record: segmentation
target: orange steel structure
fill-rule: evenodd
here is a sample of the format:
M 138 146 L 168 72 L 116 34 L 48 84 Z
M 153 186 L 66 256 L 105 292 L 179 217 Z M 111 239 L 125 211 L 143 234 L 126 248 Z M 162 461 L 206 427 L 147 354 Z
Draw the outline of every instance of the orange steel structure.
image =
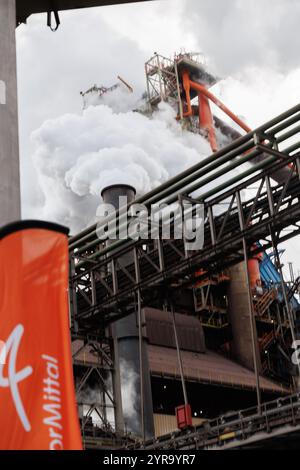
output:
M 190 73 L 185 69 L 182 74 L 182 81 L 186 99 L 187 109 L 183 114 L 184 117 L 190 117 L 193 113 L 191 102 L 191 94 L 190 96 L 191 89 L 198 92 L 199 128 L 204 130 L 213 152 L 217 152 L 218 148 L 215 130 L 214 123 L 209 101 L 210 100 L 216 105 L 236 123 L 241 128 L 246 132 L 250 132 L 252 130 L 224 104 L 209 91 L 205 85 L 202 85 L 190 79 Z M 248 267 L 250 283 L 252 291 L 254 291 L 261 286 L 261 281 L 259 265 L 262 257 L 258 255 L 248 260 Z
M 218 148 L 216 139 L 215 130 L 213 122 L 213 118 L 211 110 L 208 99 L 204 94 L 199 92 L 198 94 L 199 112 L 199 125 L 200 129 L 204 129 L 207 133 L 208 139 L 210 143 L 213 152 L 216 152 Z
M 215 131 L 212 114 L 209 102 L 210 100 L 217 106 L 245 131 L 250 133 L 251 129 L 224 104 L 209 91 L 206 86 L 196 82 L 190 79 L 190 73 L 185 69 L 182 74 L 182 80 L 186 98 L 187 110 L 183 113 L 183 117 L 190 117 L 193 113 L 191 102 L 191 97 L 190 93 L 191 89 L 197 91 L 198 95 L 199 119 L 199 127 L 206 130 L 209 142 L 213 152 L 217 151 L 217 145 Z
M 156 104 L 161 100 L 167 101 L 171 98 L 177 97 L 177 102 L 179 114 L 177 120 L 188 118 L 198 114 L 198 122 L 199 128 L 207 139 L 213 152 L 218 151 L 218 146 L 215 127 L 214 120 L 210 105 L 210 100 L 243 130 L 247 133 L 252 129 L 247 125 L 211 92 L 208 87 L 215 83 L 211 78 L 207 79 L 207 73 L 203 66 L 198 60 L 194 60 L 195 54 L 179 54 L 172 64 L 172 61 L 156 54 L 145 66 L 146 74 L 152 75 L 158 72 L 159 90 L 159 94 L 152 103 Z M 257 291 L 261 284 L 259 265 L 262 257 L 256 256 L 248 260 L 249 277 L 252 291 Z M 198 96 L 198 108 L 196 112 L 192 104 L 192 98 Z M 148 92 L 149 102 L 151 103 L 150 89 L 148 83 Z

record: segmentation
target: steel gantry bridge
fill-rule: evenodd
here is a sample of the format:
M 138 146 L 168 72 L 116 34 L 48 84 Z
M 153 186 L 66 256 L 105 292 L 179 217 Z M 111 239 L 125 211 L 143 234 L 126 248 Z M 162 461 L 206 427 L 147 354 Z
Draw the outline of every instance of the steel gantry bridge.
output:
M 201 202 L 204 207 L 204 248 L 196 251 L 186 251 L 184 240 L 169 239 L 145 240 L 117 240 L 106 247 L 97 237 L 96 225 L 70 239 L 71 276 L 70 280 L 73 326 L 77 332 L 94 330 L 96 325 L 105 325 L 134 311 L 138 292 L 143 304 L 164 292 L 191 286 L 202 277 L 218 272 L 229 266 L 239 262 L 255 250 L 254 243 L 260 241 L 259 251 L 272 247 L 300 233 L 300 143 L 299 138 L 300 104 L 228 145 L 134 202 L 149 206 L 154 203 L 181 204 L 183 199 L 188 200 L 194 209 Z M 132 262 L 125 265 L 121 262 L 126 254 L 131 254 Z

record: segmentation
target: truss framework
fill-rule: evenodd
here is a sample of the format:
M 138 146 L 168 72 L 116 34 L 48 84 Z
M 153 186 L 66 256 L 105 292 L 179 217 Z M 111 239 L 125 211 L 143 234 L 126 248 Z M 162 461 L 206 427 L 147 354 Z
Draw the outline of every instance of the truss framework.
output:
M 70 298 L 71 324 L 74 337 L 88 338 L 91 332 L 97 333 L 100 341 L 109 343 L 107 329 L 110 323 L 137 310 L 137 298 L 141 307 L 156 299 L 171 298 L 183 289 L 192 289 L 206 278 L 221 272 L 228 267 L 243 260 L 249 255 L 255 254 L 254 243 L 261 241 L 257 252 L 270 248 L 300 233 L 300 166 L 299 141 L 285 148 L 284 143 L 299 132 L 299 126 L 290 127 L 300 122 L 300 104 L 286 113 L 244 136 L 208 158 L 204 170 L 200 163 L 144 197 L 144 201 L 165 200 L 182 204 L 182 200 L 188 200 L 194 210 L 200 202 L 204 207 L 204 247 L 195 252 L 187 251 L 184 240 L 158 238 L 154 240 L 120 240 L 107 247 L 97 238 L 95 225 L 70 240 Z M 78 389 L 93 373 L 97 376 L 104 397 L 95 410 L 93 402 L 89 403 L 88 418 L 93 413 L 99 413 L 105 429 L 107 418 L 107 408 L 117 409 L 116 398 L 106 386 L 104 375 L 109 371 L 114 376 L 114 362 L 113 353 L 102 347 L 98 358 L 105 353 L 112 361 L 88 364 L 84 371 L 78 361 L 78 357 L 73 360 L 78 372 Z M 221 159 L 230 168 L 238 167 L 244 160 L 255 162 L 255 166 L 232 178 L 229 171 L 226 181 L 195 198 L 194 191 L 201 186 L 202 179 L 213 181 Z M 186 180 L 190 186 L 182 184 Z M 103 402 L 108 404 L 106 411 Z M 259 393 L 259 382 L 256 389 Z
M 143 446 L 129 446 L 130 449 L 138 448 L 147 450 L 194 449 L 225 449 L 242 447 L 246 447 L 259 441 L 263 441 L 271 437 L 281 437 L 288 442 L 289 437 L 289 433 L 296 433 L 299 440 L 300 426 L 300 399 L 299 394 L 295 394 L 269 402 L 265 402 L 261 410 L 255 407 L 233 413 L 219 417 L 213 420 L 209 420 L 199 426 L 176 432 L 148 441 Z
M 112 421 L 115 421 L 115 409 L 116 405 L 112 388 L 113 388 L 114 363 L 112 341 L 108 337 L 87 335 L 86 336 L 73 334 L 72 340 L 73 360 L 75 387 L 77 402 L 80 412 L 80 420 L 82 436 L 84 437 L 86 433 L 86 427 L 89 423 L 91 418 L 99 422 L 99 426 L 108 433 L 112 433 L 114 427 Z
M 140 240 L 136 242 L 129 242 L 127 246 L 110 255 L 101 256 L 92 262 L 87 261 L 79 268 L 75 269 L 71 281 L 76 293 L 76 321 L 81 322 L 88 319 L 102 320 L 104 324 L 129 313 L 134 305 L 136 292 L 140 289 L 144 302 L 162 287 L 179 289 L 181 287 L 192 286 L 196 278 L 196 273 L 201 268 L 205 273 L 202 277 L 219 272 L 225 268 L 243 259 L 242 240 L 245 236 L 249 248 L 259 239 L 262 246 L 257 251 L 271 247 L 270 233 L 271 229 L 275 232 L 278 243 L 288 239 L 300 233 L 300 184 L 298 166 L 294 163 L 299 160 L 299 156 L 291 156 L 257 175 L 225 192 L 221 195 L 205 203 L 204 248 L 196 252 L 186 252 L 183 240 Z M 271 181 L 272 175 L 288 163 L 294 164 L 287 182 L 274 186 Z M 255 185 L 257 189 L 255 195 L 245 202 L 241 202 L 244 192 Z M 125 253 L 133 253 L 133 262 L 124 267 L 120 262 Z M 228 208 L 220 215 L 214 215 L 220 211 L 220 205 Z M 202 276 L 197 276 L 198 282 Z

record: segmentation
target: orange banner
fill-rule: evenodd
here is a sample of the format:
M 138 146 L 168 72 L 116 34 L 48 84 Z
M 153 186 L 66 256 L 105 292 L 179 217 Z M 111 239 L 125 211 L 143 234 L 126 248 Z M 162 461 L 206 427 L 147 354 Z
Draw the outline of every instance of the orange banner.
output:
M 0 230 L 0 361 L 0 449 L 13 450 L 42 449 L 49 450 L 78 449 L 82 449 L 76 406 L 72 366 L 69 323 L 68 300 L 68 248 L 67 229 L 58 225 L 34 221 L 25 221 L 9 225 Z

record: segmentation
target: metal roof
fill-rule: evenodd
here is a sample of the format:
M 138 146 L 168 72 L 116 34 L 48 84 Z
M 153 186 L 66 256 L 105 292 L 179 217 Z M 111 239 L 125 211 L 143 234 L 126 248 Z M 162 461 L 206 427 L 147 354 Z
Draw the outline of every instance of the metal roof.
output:
M 203 383 L 243 389 L 255 389 L 255 376 L 253 372 L 238 364 L 212 351 L 208 351 L 205 353 L 198 353 L 187 351 L 181 351 L 181 355 L 183 364 L 184 374 L 188 381 L 195 381 Z M 148 350 L 149 364 L 151 375 L 169 378 L 180 377 L 179 369 L 177 359 L 176 350 L 160 346 L 148 345 Z M 283 393 L 281 394 L 290 393 L 290 390 L 261 376 L 260 381 L 261 389 L 266 392 Z

